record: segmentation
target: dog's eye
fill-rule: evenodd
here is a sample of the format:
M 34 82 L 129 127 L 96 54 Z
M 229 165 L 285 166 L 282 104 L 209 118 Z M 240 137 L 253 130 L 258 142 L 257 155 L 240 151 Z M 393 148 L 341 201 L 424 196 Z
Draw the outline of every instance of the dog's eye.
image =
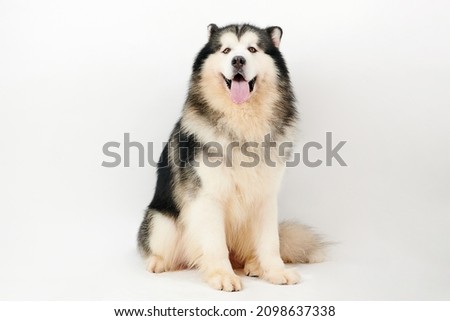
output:
M 256 48 L 252 47 L 249 47 L 248 50 L 252 53 L 256 53 L 257 52 Z
M 222 53 L 227 54 L 232 50 L 229 48 L 225 48 L 222 52 Z

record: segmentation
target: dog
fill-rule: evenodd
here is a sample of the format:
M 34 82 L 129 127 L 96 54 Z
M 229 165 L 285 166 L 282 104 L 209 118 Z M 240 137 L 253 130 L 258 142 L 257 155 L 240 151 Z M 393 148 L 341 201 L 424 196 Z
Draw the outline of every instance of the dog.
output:
M 242 267 L 246 275 L 258 277 L 275 284 L 296 284 L 301 280 L 296 269 L 286 269 L 285 263 L 312 263 L 324 260 L 323 241 L 308 228 L 295 222 L 278 223 L 277 195 L 291 147 L 281 156 L 277 149 L 263 146 L 266 137 L 270 136 L 270 144 L 278 146 L 294 141 L 298 117 L 294 95 L 285 61 L 279 49 L 283 29 L 274 26 L 263 29 L 249 24 L 234 24 L 221 27 L 211 23 L 208 27 L 208 40 L 195 59 L 187 97 L 182 112 L 159 159 L 155 192 L 138 232 L 138 248 L 147 261 L 149 271 L 154 273 L 189 268 L 198 268 L 208 283 L 215 289 L 226 291 L 238 291 L 242 289 L 241 279 L 233 270 Z

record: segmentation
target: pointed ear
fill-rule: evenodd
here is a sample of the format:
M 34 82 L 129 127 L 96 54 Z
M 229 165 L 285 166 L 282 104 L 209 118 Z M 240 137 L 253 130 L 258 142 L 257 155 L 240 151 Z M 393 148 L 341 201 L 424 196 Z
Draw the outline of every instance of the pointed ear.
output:
M 207 28 L 208 32 L 208 41 L 214 33 L 218 31 L 218 29 L 219 29 L 217 25 L 212 23 L 213 24 L 209 24 Z
M 281 28 L 277 26 L 267 27 L 266 30 L 267 32 L 271 38 L 273 45 L 278 48 L 279 47 L 283 32 Z

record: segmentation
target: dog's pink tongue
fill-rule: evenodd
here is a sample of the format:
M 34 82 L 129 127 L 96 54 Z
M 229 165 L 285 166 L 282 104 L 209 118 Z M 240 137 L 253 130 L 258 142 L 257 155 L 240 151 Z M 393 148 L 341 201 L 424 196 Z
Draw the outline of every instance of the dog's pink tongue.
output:
M 249 98 L 250 94 L 249 85 L 246 81 L 242 80 L 240 81 L 236 80 L 232 80 L 230 91 L 231 91 L 231 98 L 234 103 L 239 104 L 243 103 L 244 102 Z

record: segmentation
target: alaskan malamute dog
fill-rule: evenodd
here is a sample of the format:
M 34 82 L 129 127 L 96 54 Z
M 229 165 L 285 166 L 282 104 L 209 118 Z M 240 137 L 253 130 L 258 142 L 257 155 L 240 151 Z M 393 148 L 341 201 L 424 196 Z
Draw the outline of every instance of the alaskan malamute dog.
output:
M 318 237 L 302 225 L 290 222 L 278 224 L 277 195 L 289 151 L 280 154 L 278 146 L 295 139 L 297 116 L 294 96 L 285 62 L 279 50 L 282 29 L 278 27 L 258 28 L 248 24 L 219 27 L 213 24 L 208 27 L 209 40 L 196 57 L 187 97 L 182 113 L 159 160 L 157 184 L 154 197 L 147 210 L 138 234 L 139 251 L 148 259 L 148 271 L 157 273 L 185 268 L 198 267 L 211 287 L 226 291 L 239 291 L 242 287 L 241 281 L 232 268 L 243 268 L 247 275 L 260 277 L 274 284 L 294 284 L 299 282 L 299 274 L 294 269 L 286 269 L 284 263 L 318 262 L 323 259 L 322 244 Z

